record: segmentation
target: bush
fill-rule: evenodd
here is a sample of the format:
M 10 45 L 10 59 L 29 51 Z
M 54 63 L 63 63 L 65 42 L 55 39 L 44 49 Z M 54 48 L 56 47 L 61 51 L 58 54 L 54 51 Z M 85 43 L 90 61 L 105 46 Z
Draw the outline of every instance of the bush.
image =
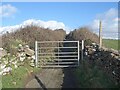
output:
M 32 48 L 36 47 L 34 45 L 36 44 L 34 44 L 36 40 L 39 41 L 60 41 L 64 40 L 66 33 L 63 29 L 58 29 L 53 31 L 53 30 L 42 28 L 36 26 L 30 25 L 32 26 L 27 26 L 23 28 L 21 28 L 17 30 L 16 31 L 11 33 L 7 33 L 2 36 L 3 43 L 3 47 L 8 47 L 9 42 L 13 43 L 10 41 L 13 40 L 11 41 L 18 40 L 22 40 L 20 41 L 24 42 L 30 46 L 30 48 L 34 49 Z
M 19 44 L 26 44 L 21 40 L 17 39 L 13 40 L 15 39 L 10 39 L 8 42 L 4 43 L 5 47 L 5 48 L 9 54 L 10 52 L 11 55 L 15 55 L 17 52 L 17 48 Z
M 86 47 L 86 45 L 90 45 L 94 42 L 89 39 L 86 39 L 84 42 Z
M 97 35 L 93 33 L 92 33 L 90 29 L 86 27 L 81 28 L 77 29 L 76 29 L 68 34 L 66 37 L 66 39 L 71 40 L 77 40 L 82 41 L 80 40 L 85 40 L 86 46 L 88 43 L 88 45 L 92 43 L 93 42 L 99 43 L 99 39 Z

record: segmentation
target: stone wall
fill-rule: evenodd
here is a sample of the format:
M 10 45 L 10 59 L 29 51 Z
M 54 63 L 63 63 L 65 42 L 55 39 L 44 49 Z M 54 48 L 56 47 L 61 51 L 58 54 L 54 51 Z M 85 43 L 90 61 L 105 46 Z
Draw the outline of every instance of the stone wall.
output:
M 104 47 L 102 49 L 96 48 L 97 46 L 95 45 L 91 45 L 93 46 L 88 46 L 84 49 L 86 49 L 85 51 L 85 55 L 89 57 L 89 61 L 95 64 L 101 69 L 103 69 L 107 74 L 108 72 L 108 74 L 111 78 L 111 80 L 115 81 L 116 84 L 120 84 L 120 55 L 118 51 L 113 49 L 108 49 Z
M 0 50 L 0 75 L 3 75 L 10 74 L 12 70 L 13 70 L 20 67 L 21 65 L 22 67 L 25 63 L 26 61 L 28 65 L 29 64 L 32 68 L 33 67 L 35 66 L 34 61 L 35 63 L 35 58 L 34 51 L 30 49 L 28 45 L 22 46 L 24 45 L 19 44 L 19 45 L 16 49 L 17 53 L 13 55 L 9 53 L 6 52 L 8 51 L 5 51 L 2 47 Z

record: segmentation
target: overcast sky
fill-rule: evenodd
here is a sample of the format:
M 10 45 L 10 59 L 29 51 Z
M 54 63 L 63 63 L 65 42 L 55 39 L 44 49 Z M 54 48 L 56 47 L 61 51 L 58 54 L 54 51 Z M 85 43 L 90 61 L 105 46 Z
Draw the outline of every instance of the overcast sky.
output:
M 106 38 L 118 38 L 118 3 L 116 2 L 102 2 L 104 3 L 96 2 L 74 2 L 66 2 L 68 3 L 62 2 L 55 2 L 57 3 L 52 2 L 48 2 L 44 3 L 40 2 L 15 2 L 17 3 L 11 2 L 3 2 L 0 6 L 0 16 L 2 20 L 2 26 L 0 27 L 0 31 L 14 29 L 14 28 L 18 28 L 19 26 L 23 26 L 31 24 L 34 24 L 45 27 L 45 28 L 56 29 L 62 28 L 66 30 L 68 32 L 77 28 L 84 26 L 88 26 L 92 28 L 93 32 L 98 33 L 99 26 L 99 20 L 102 20 L 103 28 L 103 37 Z

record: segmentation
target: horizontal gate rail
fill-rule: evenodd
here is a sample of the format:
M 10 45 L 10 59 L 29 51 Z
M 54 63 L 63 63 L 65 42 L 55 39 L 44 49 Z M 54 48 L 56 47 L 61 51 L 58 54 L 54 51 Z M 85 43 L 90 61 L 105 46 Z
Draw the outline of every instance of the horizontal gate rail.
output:
M 60 66 L 56 65 L 49 66 L 51 65 L 47 66 L 39 66 L 45 68 L 45 67 L 48 68 L 53 67 L 51 68 L 55 67 L 58 68 L 59 67 L 63 68 L 68 67 L 77 67 L 79 65 L 58 65 Z
M 50 56 L 44 55 L 46 56 L 39 56 L 42 57 L 79 57 L 77 56 L 69 56 L 71 55 L 67 56 Z
M 54 48 L 79 48 L 77 47 L 41 47 L 38 49 L 43 49 Z
M 67 65 L 71 64 L 75 64 L 76 63 L 77 65 L 77 62 L 59 62 L 59 65 L 62 64 L 69 64 Z M 51 63 L 48 62 L 47 64 L 58 64 L 57 62 Z
M 59 54 L 76 54 L 79 52 L 59 52 Z M 52 53 L 53 52 L 49 53 L 37 53 L 40 54 L 58 54 L 57 52 L 55 53 L 56 52 Z
M 72 43 L 75 42 L 79 42 L 77 41 L 38 41 L 38 43 L 49 43 L 53 42 L 51 43 L 58 42 L 68 42 Z
M 79 59 L 53 59 L 55 60 L 64 61 L 62 60 L 67 61 L 73 61 L 71 60 L 77 61 Z

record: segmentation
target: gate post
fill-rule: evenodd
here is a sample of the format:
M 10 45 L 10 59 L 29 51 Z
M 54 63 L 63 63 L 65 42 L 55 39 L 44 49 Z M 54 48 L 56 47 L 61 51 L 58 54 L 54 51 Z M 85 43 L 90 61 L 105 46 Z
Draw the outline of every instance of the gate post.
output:
M 81 53 L 81 60 L 83 60 L 83 56 L 84 44 L 84 40 L 82 40 L 82 44 Z
M 79 40 L 78 43 L 78 67 L 79 65 L 79 56 L 80 58 L 79 51 Z
M 35 41 L 35 66 L 38 67 L 38 48 L 37 41 Z

